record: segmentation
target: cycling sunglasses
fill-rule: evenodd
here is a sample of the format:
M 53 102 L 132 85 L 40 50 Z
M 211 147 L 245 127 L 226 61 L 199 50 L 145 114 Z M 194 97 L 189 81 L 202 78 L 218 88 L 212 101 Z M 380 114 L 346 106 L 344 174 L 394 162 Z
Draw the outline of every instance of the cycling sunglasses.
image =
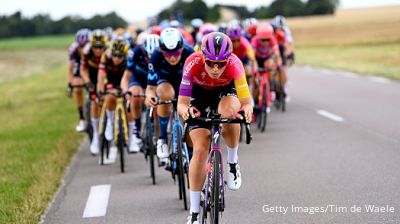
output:
M 168 58 L 173 56 L 176 57 L 180 56 L 182 52 L 182 50 L 177 50 L 175 51 L 169 51 L 171 52 L 167 51 L 164 51 L 162 52 L 164 57 Z
M 205 63 L 208 64 L 206 65 L 212 68 L 216 68 L 214 67 L 220 68 L 225 67 L 227 64 L 227 60 L 215 61 L 213 60 L 205 59 Z
M 123 54 L 114 54 L 116 55 L 112 55 L 112 57 L 121 58 L 125 57 L 125 55 Z
M 103 49 L 105 47 L 103 46 L 93 46 L 94 49 Z
M 260 39 L 261 42 L 270 42 L 270 39 L 268 38 L 266 39 Z

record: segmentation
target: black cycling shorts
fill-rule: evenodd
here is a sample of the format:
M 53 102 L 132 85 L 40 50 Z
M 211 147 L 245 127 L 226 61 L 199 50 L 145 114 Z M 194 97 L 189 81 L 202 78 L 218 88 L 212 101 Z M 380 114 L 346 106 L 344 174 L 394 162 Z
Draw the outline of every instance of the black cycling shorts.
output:
M 236 90 L 234 86 L 234 82 L 232 82 L 225 86 L 215 89 L 211 90 L 205 89 L 198 85 L 194 84 L 193 87 L 192 94 L 191 105 L 197 108 L 201 113 L 200 117 L 207 117 L 207 114 L 213 111 L 217 111 L 219 103 L 222 98 L 226 96 L 233 96 L 237 97 Z M 193 130 L 198 128 L 202 128 L 211 129 L 212 125 L 198 120 L 189 120 L 187 128 L 189 132 Z

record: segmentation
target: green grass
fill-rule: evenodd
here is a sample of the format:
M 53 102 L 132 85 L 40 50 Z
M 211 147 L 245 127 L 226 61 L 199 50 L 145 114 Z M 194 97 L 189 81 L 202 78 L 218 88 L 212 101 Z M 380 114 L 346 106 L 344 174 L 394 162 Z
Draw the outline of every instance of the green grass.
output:
M 296 59 L 298 64 L 303 64 L 322 67 L 345 70 L 356 72 L 362 74 L 383 76 L 388 78 L 400 80 L 400 43 L 371 44 L 347 45 L 341 46 L 332 46 L 298 47 L 296 50 Z
M 77 116 L 73 101 L 65 96 L 65 76 L 66 66 L 59 66 L 40 74 L 14 80 L 0 84 L 0 124 L 0 181 L 0 223 L 38 223 L 42 215 L 52 198 L 59 185 L 65 169 L 76 150 L 83 134 L 75 133 L 74 128 Z
M 21 49 L 25 50 L 30 49 L 38 49 L 61 48 L 67 50 L 68 46 L 71 44 L 74 39 L 74 35 L 61 35 L 57 36 L 45 36 L 35 37 L 17 38 L 1 39 L 0 42 L 0 50 L 17 50 Z

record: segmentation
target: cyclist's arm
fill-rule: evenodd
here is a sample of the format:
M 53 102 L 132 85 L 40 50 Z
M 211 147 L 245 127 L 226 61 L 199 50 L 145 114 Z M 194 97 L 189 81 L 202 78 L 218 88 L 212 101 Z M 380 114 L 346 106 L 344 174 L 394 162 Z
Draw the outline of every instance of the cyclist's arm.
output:
M 124 72 L 123 77 L 122 77 L 120 85 L 122 90 L 125 92 L 128 91 L 129 86 L 129 82 L 130 78 L 132 75 L 132 71 L 131 71 L 127 69 Z
M 72 83 L 73 79 L 73 74 L 74 64 L 70 62 L 69 61 L 68 70 L 68 82 L 71 83 Z
M 187 120 L 189 116 L 190 98 L 192 97 L 188 96 L 183 96 L 179 95 L 178 98 L 177 110 L 180 116 L 185 120 Z
M 82 64 L 82 63 L 81 61 L 80 72 L 80 73 L 85 83 L 87 83 L 91 82 L 89 75 L 89 71 L 86 65 Z
M 243 73 L 239 79 L 234 80 L 235 87 L 237 91 L 238 97 L 241 104 L 241 110 L 245 112 L 245 118 L 247 122 L 251 122 L 251 115 L 253 112 L 253 107 L 251 101 L 249 87 L 248 87 L 245 74 Z
M 104 90 L 104 86 L 105 80 L 107 73 L 105 69 L 99 69 L 98 74 L 97 91 L 99 92 L 103 92 Z
M 250 42 L 246 47 L 247 56 L 251 63 L 252 68 L 252 72 L 254 72 L 258 70 L 258 65 L 255 57 L 255 53 L 252 46 L 251 47 Z

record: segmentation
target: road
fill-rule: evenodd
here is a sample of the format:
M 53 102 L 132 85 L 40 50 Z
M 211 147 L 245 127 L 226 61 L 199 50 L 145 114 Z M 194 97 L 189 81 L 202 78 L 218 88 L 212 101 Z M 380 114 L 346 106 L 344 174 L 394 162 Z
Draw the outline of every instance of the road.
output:
M 267 132 L 262 134 L 253 129 L 253 141 L 251 145 L 240 145 L 239 159 L 242 170 L 243 184 L 241 190 L 234 192 L 228 191 L 226 196 L 227 207 L 223 215 L 223 223 L 400 223 L 400 123 L 398 119 L 400 115 L 400 83 L 380 78 L 360 76 L 345 72 L 316 69 L 309 67 L 292 67 L 289 72 L 291 101 L 287 106 L 287 112 L 283 113 L 272 110 L 268 121 Z M 85 139 L 65 176 L 64 183 L 43 219 L 43 223 L 185 223 L 188 212 L 183 210 L 183 205 L 177 198 L 177 189 L 168 173 L 162 169 L 157 169 L 157 185 L 152 185 L 147 165 L 141 154 L 129 155 L 125 174 L 119 173 L 119 163 L 99 167 L 96 158 L 89 155 L 88 142 Z M 88 200 L 90 193 L 95 205 L 90 208 Z M 371 211 L 372 206 L 379 206 L 378 210 Z M 98 217 L 87 217 L 92 215 L 97 213 Z

